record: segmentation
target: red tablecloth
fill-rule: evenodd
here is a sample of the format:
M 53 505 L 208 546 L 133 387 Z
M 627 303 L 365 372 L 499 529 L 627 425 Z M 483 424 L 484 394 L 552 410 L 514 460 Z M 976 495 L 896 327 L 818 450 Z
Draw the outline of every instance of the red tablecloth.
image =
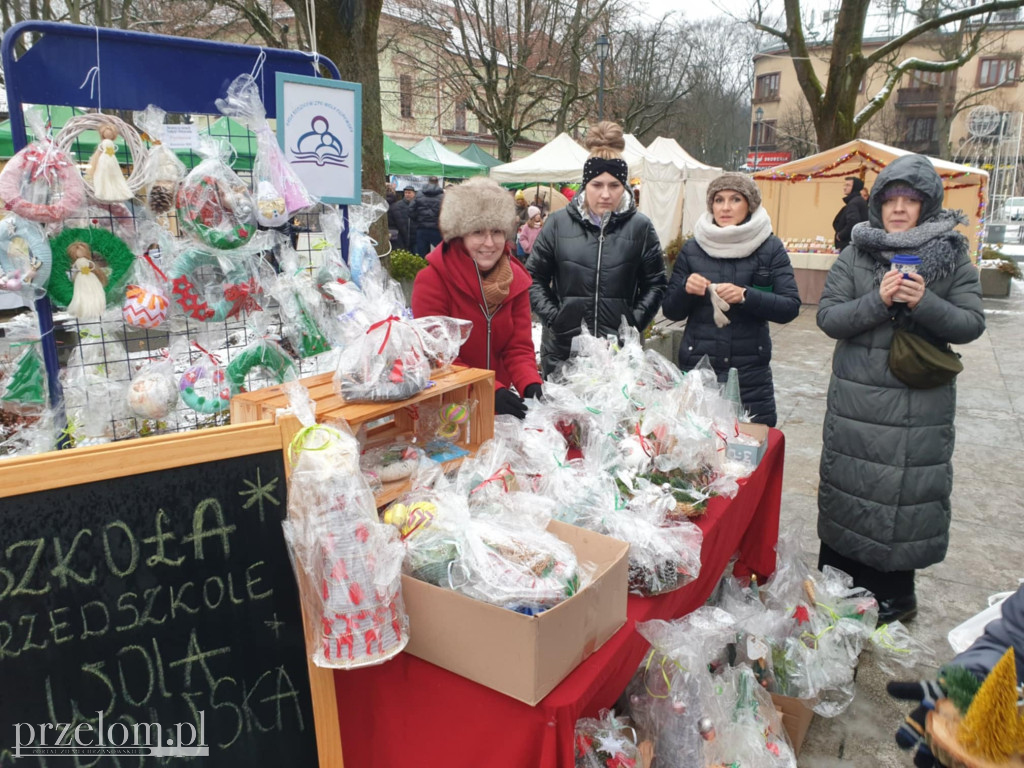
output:
M 765 457 L 755 472 L 740 483 L 738 495 L 731 500 L 713 499 L 698 524 L 704 532 L 701 577 L 682 589 L 655 598 L 629 597 L 626 624 L 534 708 L 405 653 L 379 667 L 334 673 L 344 757 L 347 768 L 501 768 L 573 768 L 573 739 L 575 724 L 580 717 L 594 717 L 601 708 L 610 707 L 627 685 L 648 647 L 633 625 L 652 619 L 676 619 L 705 603 L 732 555 L 739 553 L 738 571 L 767 577 L 774 571 L 778 531 L 784 455 L 783 433 L 772 429 Z

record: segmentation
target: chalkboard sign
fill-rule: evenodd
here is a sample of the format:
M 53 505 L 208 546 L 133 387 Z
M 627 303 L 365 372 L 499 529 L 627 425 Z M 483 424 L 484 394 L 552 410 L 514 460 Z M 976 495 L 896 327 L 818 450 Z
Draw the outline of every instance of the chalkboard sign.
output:
M 99 466 L 120 465 L 121 475 L 88 482 L 73 482 L 88 474 L 90 456 L 65 451 L 75 470 L 63 479 L 74 483 L 23 494 L 0 465 L 0 560 L 0 768 L 54 764 L 43 755 L 12 761 L 19 744 L 22 756 L 64 746 L 76 749 L 83 765 L 126 766 L 187 763 L 208 766 L 318 766 L 317 739 L 298 593 L 280 526 L 286 511 L 286 475 L 279 433 L 272 427 L 268 435 L 278 437 L 277 449 L 226 458 L 190 450 L 187 434 L 157 450 L 178 465 L 134 474 L 133 459 L 149 455 L 123 448 L 94 449 Z M 38 467 L 51 485 L 60 481 L 60 458 L 47 456 Z M 95 748 L 162 757 L 91 757 L 83 742 Z

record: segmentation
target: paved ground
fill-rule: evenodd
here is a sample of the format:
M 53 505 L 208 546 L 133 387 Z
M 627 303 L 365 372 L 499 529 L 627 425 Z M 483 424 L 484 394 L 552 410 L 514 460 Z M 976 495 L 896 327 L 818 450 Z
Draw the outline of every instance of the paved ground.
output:
M 1008 299 L 986 299 L 987 331 L 978 341 L 960 348 L 966 370 L 958 377 L 958 404 L 954 461 L 953 519 L 950 548 L 946 560 L 919 573 L 917 583 L 920 613 L 909 626 L 914 636 L 931 645 L 940 663 L 954 655 L 945 637 L 950 629 L 985 607 L 988 594 L 1013 589 L 1024 574 L 1021 540 L 1024 535 L 1024 306 L 1024 285 L 1016 281 Z M 792 324 L 773 327 L 773 364 L 780 426 L 787 438 L 781 525 L 800 538 L 810 564 L 817 564 L 816 501 L 821 434 L 833 343 L 815 326 L 815 306 L 806 306 Z M 910 766 L 910 758 L 895 746 L 892 735 L 908 708 L 888 697 L 884 689 L 886 678 L 866 652 L 858 669 L 856 699 L 844 716 L 830 720 L 815 716 L 798 763 L 803 768 Z

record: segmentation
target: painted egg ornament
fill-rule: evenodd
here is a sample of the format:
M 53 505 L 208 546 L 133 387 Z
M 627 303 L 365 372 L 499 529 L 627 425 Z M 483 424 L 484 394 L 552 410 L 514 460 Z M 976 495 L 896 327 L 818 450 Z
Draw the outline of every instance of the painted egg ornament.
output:
M 156 372 L 143 373 L 134 379 L 129 387 L 127 397 L 129 408 L 135 414 L 143 418 L 157 420 L 166 418 L 176 406 L 179 398 L 177 385 L 173 378 Z
M 169 308 L 169 300 L 166 294 L 162 289 L 152 286 L 129 285 L 126 289 L 126 294 L 122 309 L 123 318 L 125 323 L 131 326 L 146 329 L 156 328 L 167 320 Z
M 450 403 L 441 407 L 439 413 L 441 424 L 437 430 L 438 436 L 448 439 L 453 439 L 458 435 L 462 424 L 466 422 L 469 418 L 469 410 L 464 404 L 458 403 Z

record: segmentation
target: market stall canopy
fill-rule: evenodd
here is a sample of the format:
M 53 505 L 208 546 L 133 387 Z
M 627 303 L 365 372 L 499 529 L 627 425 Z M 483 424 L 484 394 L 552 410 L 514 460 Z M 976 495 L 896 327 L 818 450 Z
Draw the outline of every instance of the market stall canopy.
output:
M 490 168 L 502 164 L 501 161 L 481 148 L 476 143 L 471 143 L 466 148 L 459 153 L 459 155 L 480 165 Z
M 721 174 L 721 169 L 701 163 L 694 158 L 672 138 L 658 137 L 647 147 L 645 165 L 647 178 L 641 191 L 641 209 L 652 219 L 663 245 L 667 246 L 676 237 L 683 233 L 692 233 L 697 220 L 706 209 L 705 199 L 708 186 L 711 180 Z
M 73 107 L 57 106 L 46 108 L 51 130 L 51 135 L 55 136 L 69 119 L 73 116 L 85 114 L 83 110 Z M 83 163 L 88 162 L 101 139 L 95 131 L 86 131 L 81 134 L 76 141 L 73 150 L 79 162 Z M 10 121 L 3 121 L 0 125 L 0 159 L 10 159 L 15 153 Z M 117 143 L 119 158 L 126 152 L 123 140 L 118 138 Z M 30 134 L 27 138 L 30 142 L 35 138 Z M 36 109 L 40 107 L 26 107 L 26 112 L 28 108 Z
M 422 157 L 401 146 L 385 135 L 383 139 L 383 143 L 385 166 L 385 172 L 390 175 L 404 175 L 443 176 L 444 166 L 440 163 Z
M 629 168 L 629 173 L 631 178 L 638 177 L 642 175 L 644 161 L 648 158 L 648 153 L 646 149 L 638 139 L 633 134 L 624 134 L 625 148 L 622 154 Z
M 443 168 L 442 173 L 437 175 L 447 178 L 467 178 L 472 176 L 487 175 L 488 167 L 472 161 L 450 150 L 432 137 L 426 137 L 411 148 L 410 151 L 428 160 L 440 163 Z
M 763 203 L 772 219 L 775 233 L 783 239 L 812 239 L 821 235 L 828 243 L 833 241 L 832 220 L 842 205 L 842 187 L 844 178 L 852 176 L 862 178 L 866 187 L 871 189 L 879 172 L 897 157 L 913 153 L 869 140 L 857 139 L 814 155 L 757 172 L 754 177 L 762 191 Z M 959 228 L 970 240 L 972 254 L 979 248 L 979 227 L 984 213 L 989 174 L 980 169 L 933 158 L 928 158 L 942 178 L 945 190 L 944 207 L 962 210 L 970 220 L 969 226 Z
M 561 133 L 547 144 L 528 156 L 512 162 L 493 167 L 490 172 L 490 177 L 500 183 L 517 183 L 540 182 L 556 183 L 567 182 L 581 182 L 583 166 L 588 156 L 587 151 L 566 133 Z
M 225 116 L 218 119 L 204 129 L 199 131 L 200 136 L 211 136 L 228 142 L 233 150 L 233 156 L 229 163 L 235 171 L 247 171 L 252 170 L 257 148 L 256 135 L 243 125 L 230 117 Z M 186 167 L 191 168 L 198 164 L 203 158 L 199 153 L 188 150 L 177 150 L 176 154 L 185 163 Z

